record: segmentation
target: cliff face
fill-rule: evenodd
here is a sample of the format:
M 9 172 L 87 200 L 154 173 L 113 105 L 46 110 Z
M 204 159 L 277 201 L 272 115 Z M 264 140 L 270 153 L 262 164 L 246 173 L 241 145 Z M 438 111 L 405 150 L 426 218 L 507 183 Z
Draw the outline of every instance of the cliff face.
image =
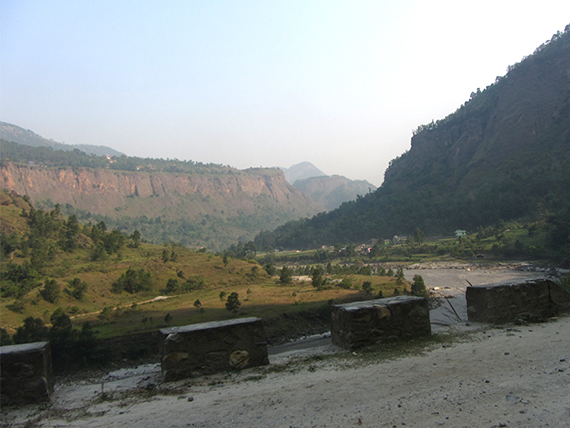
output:
M 216 217 L 218 225 L 217 235 L 224 235 L 231 244 L 240 236 L 252 237 L 259 231 L 273 227 L 287 221 L 315 214 L 325 209 L 285 181 L 283 173 L 278 170 L 253 169 L 245 171 L 230 170 L 226 173 L 196 174 L 116 171 L 107 169 L 71 168 L 58 168 L 15 164 L 11 162 L 2 162 L 0 173 L 0 186 L 29 197 L 33 203 L 41 207 L 54 203 L 64 206 L 68 204 L 77 210 L 114 219 L 135 218 L 143 216 L 149 219 L 160 217 L 161 221 L 181 220 L 198 224 L 193 228 L 206 227 L 212 216 Z M 210 237 L 210 247 L 218 248 L 217 238 Z M 203 245 L 203 243 L 190 240 L 188 244 Z
M 64 204 L 68 203 L 80 209 L 87 210 L 97 209 L 97 213 L 108 213 L 125 204 L 125 199 L 134 197 L 142 199 L 154 197 L 172 199 L 192 196 L 209 197 L 221 202 L 225 199 L 239 204 L 240 208 L 245 209 L 253 205 L 246 200 L 265 196 L 275 204 L 286 204 L 292 198 L 301 204 L 307 204 L 307 211 L 319 210 L 315 203 L 286 182 L 282 173 L 267 175 L 251 173 L 245 173 L 221 175 L 197 175 L 162 173 L 133 172 L 91 169 L 51 168 L 36 166 L 23 166 L 12 163 L 6 163 L 1 166 L 0 186 L 24 195 L 28 195 L 35 203 L 50 199 L 55 203 Z
M 471 99 L 450 116 L 438 122 L 432 127 L 427 126 L 412 138 L 411 149 L 395 162 L 385 173 L 386 188 L 392 186 L 400 190 L 404 187 L 410 189 L 426 182 L 436 182 L 443 185 L 445 189 L 468 191 L 488 180 L 489 175 L 509 174 L 526 170 L 531 166 L 546 159 L 557 161 L 560 156 L 566 157 L 570 140 L 570 33 L 567 32 L 517 65 L 510 68 L 509 73 L 481 92 L 473 93 Z

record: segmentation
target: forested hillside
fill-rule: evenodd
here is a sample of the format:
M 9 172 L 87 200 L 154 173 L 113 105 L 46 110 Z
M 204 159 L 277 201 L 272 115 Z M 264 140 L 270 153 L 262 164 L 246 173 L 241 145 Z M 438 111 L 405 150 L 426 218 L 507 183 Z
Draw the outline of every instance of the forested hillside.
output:
M 239 239 L 245 243 L 262 230 L 276 227 L 288 221 L 326 210 L 286 182 L 282 172 L 277 169 L 257 169 L 239 170 L 226 166 L 174 160 L 150 159 L 123 156 L 111 157 L 89 155 L 79 151 L 63 151 L 45 147 L 33 147 L 2 140 L 2 158 L 0 164 L 0 187 L 28 197 L 40 209 L 52 209 L 57 203 L 64 215 L 73 215 L 82 223 L 104 223 L 129 234 L 138 229 L 146 240 L 158 243 L 171 242 L 193 247 L 205 247 L 219 251 Z
M 477 227 L 495 224 L 501 220 L 549 218 L 553 213 L 562 219 L 570 204 L 570 96 L 570 25 L 562 33 L 558 33 L 519 63 L 509 67 L 508 73 L 483 90 L 475 89 L 469 100 L 446 118 L 418 127 L 412 138 L 410 150 L 392 161 L 385 174 L 384 184 L 375 192 L 328 213 L 286 224 L 271 232 L 263 232 L 254 240 L 258 247 L 304 248 L 343 242 L 362 242 L 372 238 L 388 238 L 396 234 L 408 234 L 418 228 L 427 234 L 452 234 L 455 229 L 474 231 Z
M 294 186 L 305 194 L 309 196 L 316 202 L 331 210 L 338 208 L 343 203 L 354 200 L 361 196 L 376 190 L 376 186 L 364 180 L 351 180 L 342 176 L 334 175 L 332 176 L 319 176 L 296 180 Z

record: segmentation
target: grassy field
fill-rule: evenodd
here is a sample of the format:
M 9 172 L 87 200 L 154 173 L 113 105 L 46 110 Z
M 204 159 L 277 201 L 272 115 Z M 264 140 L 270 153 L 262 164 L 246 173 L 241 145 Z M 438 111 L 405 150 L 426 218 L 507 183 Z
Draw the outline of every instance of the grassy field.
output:
M 56 280 L 61 290 L 59 299 L 54 303 L 46 302 L 41 295 L 41 284 L 19 300 L 21 310 L 15 310 L 18 306 L 15 298 L 2 299 L 0 306 L 0 326 L 12 334 L 26 317 L 41 318 L 45 323 L 49 323 L 49 317 L 59 307 L 63 308 L 77 326 L 87 320 L 97 327 L 101 338 L 155 329 L 160 326 L 170 326 L 227 319 L 237 316 L 254 316 L 266 319 L 279 317 L 284 313 L 294 314 L 303 311 L 315 310 L 332 300 L 337 303 L 371 297 L 356 289 L 365 281 L 371 281 L 375 295 L 381 289 L 385 295 L 391 295 L 396 287 L 394 278 L 374 276 L 349 275 L 355 287 L 347 290 L 339 287 L 330 286 L 319 291 L 312 286 L 309 278 L 295 278 L 291 285 L 280 285 L 278 277 L 270 277 L 256 262 L 233 259 L 225 260 L 220 256 L 176 246 L 159 246 L 143 244 L 138 248 L 123 248 L 119 254 L 103 262 L 90 262 L 87 250 L 78 250 L 70 254 L 63 252 L 58 253 L 56 261 L 45 268 L 45 277 Z M 131 294 L 124 291 L 117 294 L 112 292 L 112 284 L 129 268 L 143 269 L 151 273 L 154 287 L 149 291 Z M 169 279 L 183 280 L 180 275 L 186 278 L 201 276 L 205 281 L 202 289 L 180 294 L 167 294 L 165 288 Z M 83 299 L 77 300 L 68 293 L 70 281 L 77 277 L 89 285 Z M 234 292 L 238 293 L 241 305 L 236 315 L 225 309 L 225 299 L 220 298 L 221 291 L 227 296 Z M 168 253 L 176 252 L 176 261 L 162 261 L 162 255 L 165 248 Z M 166 314 L 170 314 L 171 320 L 165 321 Z M 199 299 L 201 309 L 194 305 Z M 15 257 L 11 262 L 18 263 L 19 259 Z

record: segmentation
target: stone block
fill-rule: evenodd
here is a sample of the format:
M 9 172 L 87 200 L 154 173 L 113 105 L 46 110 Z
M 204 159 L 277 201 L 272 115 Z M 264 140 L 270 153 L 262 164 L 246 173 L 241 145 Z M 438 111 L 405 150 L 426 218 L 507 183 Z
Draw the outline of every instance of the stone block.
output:
M 49 342 L 36 342 L 24 344 L 5 346 L 0 347 L 0 388 L 2 404 L 18 404 L 35 403 L 49 400 L 50 396 L 53 391 L 53 381 L 51 351 Z
M 559 279 L 553 279 L 551 284 L 549 285 L 550 299 L 551 303 L 553 307 L 552 312 L 557 315 L 570 314 L 570 290 L 563 287 Z
M 232 320 L 204 323 L 163 329 L 159 330 L 162 375 L 165 381 L 170 381 L 216 373 L 236 369 L 240 369 L 269 364 L 266 336 L 261 318 L 241 318 Z
M 416 337 L 429 336 L 431 332 L 429 313 L 429 307 L 427 298 L 407 296 L 397 296 L 388 298 L 337 305 L 332 305 L 331 324 L 332 343 L 347 349 L 356 349 L 360 347 L 388 341 L 409 340 Z
M 470 321 L 498 324 L 520 321 L 526 321 L 535 322 L 544 320 L 549 317 L 557 314 L 570 312 L 570 294 L 563 289 L 560 284 L 549 278 L 541 278 L 530 280 L 519 280 L 476 286 L 471 286 L 466 289 L 466 294 L 468 317 Z

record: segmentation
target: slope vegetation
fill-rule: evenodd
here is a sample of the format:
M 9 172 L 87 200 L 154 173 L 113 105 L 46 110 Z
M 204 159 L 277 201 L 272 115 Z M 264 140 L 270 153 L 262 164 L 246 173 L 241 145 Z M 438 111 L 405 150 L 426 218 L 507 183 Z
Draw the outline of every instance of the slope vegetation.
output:
M 319 176 L 295 181 L 294 186 L 305 194 L 309 196 L 316 202 L 331 210 L 335 209 L 346 202 L 354 200 L 363 195 L 376 190 L 375 186 L 364 180 L 351 180 L 345 177 L 337 175 L 331 176 Z
M 419 228 L 428 234 L 451 234 L 455 228 L 473 230 L 479 226 L 495 224 L 501 220 L 530 219 L 535 215 L 564 210 L 570 205 L 570 176 L 567 167 L 570 163 L 570 25 L 563 33 L 558 33 L 519 63 L 510 67 L 506 76 L 498 78 L 484 90 L 473 92 L 470 99 L 455 112 L 442 120 L 418 127 L 413 136 L 410 150 L 392 161 L 385 174 L 384 184 L 375 192 L 328 213 L 286 224 L 271 233 L 262 233 L 256 239 L 256 245 L 291 248 L 312 247 L 340 242 L 352 242 L 409 233 Z

